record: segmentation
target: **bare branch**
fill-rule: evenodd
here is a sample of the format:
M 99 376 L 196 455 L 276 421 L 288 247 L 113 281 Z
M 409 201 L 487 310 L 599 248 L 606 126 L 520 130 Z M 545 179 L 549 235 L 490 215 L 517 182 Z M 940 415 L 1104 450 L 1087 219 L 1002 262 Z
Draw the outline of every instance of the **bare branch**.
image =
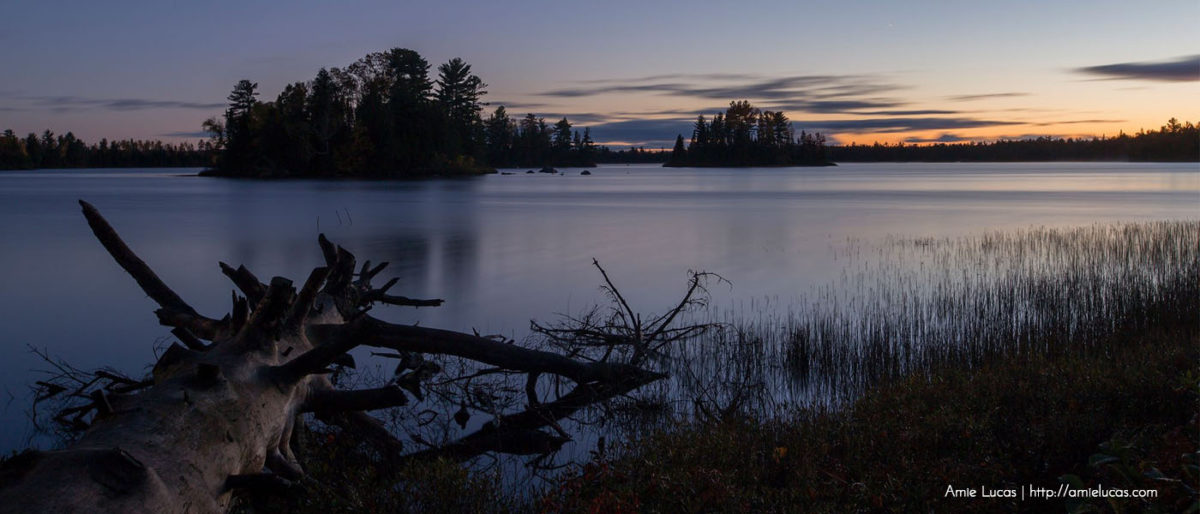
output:
M 294 292 L 291 280 L 281 277 L 274 277 L 263 297 L 254 309 L 252 317 L 248 322 L 248 326 L 269 332 L 276 330 L 281 324 L 291 303 Z
M 463 461 L 489 451 L 524 454 L 527 447 L 523 438 L 530 436 L 529 431 L 537 431 L 573 414 L 583 408 L 618 396 L 665 377 L 661 374 L 637 370 L 626 374 L 611 382 L 578 385 L 571 391 L 552 402 L 540 404 L 518 413 L 502 416 L 497 421 L 489 422 L 477 431 L 447 445 L 411 454 L 406 459 L 419 460 L 442 457 Z
M 381 409 L 406 405 L 408 401 L 407 397 L 399 387 L 394 385 L 389 385 L 380 388 L 350 391 L 332 390 L 321 390 L 315 391 L 308 396 L 303 407 L 303 412 L 324 411 L 363 411 Z
M 124 242 L 100 213 L 88 202 L 79 200 L 83 213 L 96 237 L 119 265 L 132 276 L 144 292 L 163 308 L 198 317 L 198 313 L 162 281 L 145 262 L 138 257 Z
M 631 324 L 637 319 L 637 316 L 616 287 L 612 282 L 604 269 L 600 265 L 594 257 L 593 264 L 600 272 L 606 284 L 605 290 L 610 293 L 623 309 L 628 316 Z
M 268 372 L 279 381 L 285 383 L 294 383 L 308 375 L 324 373 L 327 366 L 332 364 L 343 354 L 359 344 L 353 338 L 338 338 L 319 345 L 284 364 L 271 367 Z
M 436 307 L 442 305 L 445 301 L 441 299 L 414 299 L 402 296 L 396 296 L 379 293 L 375 291 L 371 291 L 363 296 L 363 302 L 372 302 L 400 306 L 423 307 Z
M 363 270 L 360 274 L 360 283 L 367 284 L 384 269 L 390 264 L 387 262 L 383 262 L 373 268 L 368 270 L 369 260 L 368 263 L 364 263 Z
M 249 303 L 257 305 L 266 291 L 266 286 L 243 265 L 239 266 L 236 270 L 224 262 L 218 262 L 219 266 L 224 274 L 229 277 L 248 299 Z
M 580 362 L 555 353 L 525 348 L 459 332 L 415 326 L 390 324 L 369 316 L 364 316 L 344 325 L 315 325 L 309 327 L 311 337 L 318 340 L 331 339 L 353 339 L 364 345 L 414 352 L 450 355 L 466 358 L 494 366 L 522 371 L 550 373 L 564 376 L 579 382 L 615 379 L 623 374 L 638 370 L 632 366 L 603 363 L 590 363 Z
M 191 350 L 200 351 L 204 351 L 208 349 L 208 345 L 204 343 L 187 329 L 182 327 L 174 327 L 171 331 L 181 342 Z
M 285 327 L 292 330 L 299 329 L 311 311 L 321 286 L 329 274 L 329 267 L 318 267 L 311 272 L 293 304 L 290 312 L 285 323 Z
M 230 323 L 228 316 L 222 320 L 215 320 L 193 313 L 188 313 L 166 308 L 162 308 L 155 311 L 161 325 L 186 329 L 203 339 L 214 340 L 229 327 Z

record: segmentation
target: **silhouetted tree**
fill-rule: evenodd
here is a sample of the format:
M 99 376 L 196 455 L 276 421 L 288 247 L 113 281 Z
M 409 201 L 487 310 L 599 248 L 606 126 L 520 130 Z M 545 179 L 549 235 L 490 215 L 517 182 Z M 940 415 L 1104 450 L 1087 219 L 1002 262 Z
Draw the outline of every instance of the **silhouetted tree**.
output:
M 482 147 L 482 121 L 480 115 L 483 105 L 480 100 L 486 93 L 486 84 L 478 77 L 471 73 L 471 67 L 459 58 L 454 58 L 439 67 L 438 89 L 436 94 L 437 100 L 448 120 L 450 153 L 460 153 L 474 157 L 482 157 L 480 151 Z
M 685 147 L 684 141 L 681 134 L 677 136 L 670 158 L 668 161 L 671 165 L 683 165 L 688 161 L 687 150 Z
M 257 84 L 244 79 L 237 83 L 228 98 L 230 103 L 225 113 L 224 133 L 225 143 L 220 165 L 234 169 L 248 169 L 252 166 L 252 162 L 258 155 L 255 146 L 255 135 L 253 131 L 252 117 L 257 101 Z

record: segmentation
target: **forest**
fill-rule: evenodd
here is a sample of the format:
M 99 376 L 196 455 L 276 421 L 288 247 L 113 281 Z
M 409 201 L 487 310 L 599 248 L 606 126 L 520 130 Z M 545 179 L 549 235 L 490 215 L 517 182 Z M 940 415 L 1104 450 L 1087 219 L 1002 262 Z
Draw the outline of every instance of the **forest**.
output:
M 734 167 L 757 166 L 805 166 L 830 164 L 824 136 L 803 132 L 797 137 L 788 118 L 783 112 L 763 111 L 752 106 L 749 101 L 732 101 L 725 113 L 717 113 L 709 123 L 702 114 L 695 122 L 690 142 L 685 148 L 683 136 L 678 134 L 673 150 L 664 166 L 671 167 Z
M 345 68 L 321 69 L 311 81 L 288 84 L 274 101 L 258 101 L 257 83 L 242 79 L 233 89 L 223 119 L 210 119 L 203 124 L 217 150 L 212 175 L 265 177 L 328 177 L 345 176 L 398 178 L 490 172 L 495 166 L 592 166 L 591 155 L 596 149 L 587 128 L 580 134 L 565 117 L 552 126 L 532 113 L 514 121 L 501 105 L 485 120 L 482 116 L 487 84 L 471 72 L 471 66 L 457 57 L 437 67 L 437 78 L 430 77 L 430 64 L 414 50 L 396 48 L 367 55 Z
M 0 136 L 0 170 L 55 168 L 123 168 L 146 167 L 196 167 L 207 166 L 210 162 L 213 149 L 206 140 L 194 145 L 190 143 L 171 144 L 158 141 L 132 140 L 109 141 L 103 138 L 98 144 L 89 145 L 70 132 L 57 136 L 47 129 L 40 137 L 32 132 L 22 139 L 11 130 L 6 130 Z
M 839 162 L 947 162 L 965 161 L 986 162 L 1058 161 L 1115 161 L 1200 162 L 1200 127 L 1190 122 L 1180 123 L 1176 118 L 1172 118 L 1157 130 L 1142 130 L 1131 136 L 1122 132 L 1115 137 L 1075 138 L 1063 138 L 1041 137 L 1030 139 L 987 142 L 941 143 L 929 145 L 903 144 L 844 145 L 830 147 L 832 159 Z

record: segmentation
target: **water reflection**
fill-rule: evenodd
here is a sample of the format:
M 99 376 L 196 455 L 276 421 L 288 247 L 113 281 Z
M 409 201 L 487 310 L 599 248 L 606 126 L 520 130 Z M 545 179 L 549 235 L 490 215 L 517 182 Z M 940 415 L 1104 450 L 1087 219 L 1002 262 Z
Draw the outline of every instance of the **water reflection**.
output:
M 169 332 L 155 324 L 152 304 L 94 241 L 74 202 L 81 197 L 95 204 L 162 278 L 202 312 L 219 316 L 228 310 L 230 285 L 218 271 L 216 261 L 245 265 L 264 280 L 276 274 L 300 280 L 323 261 L 315 240 L 321 231 L 365 260 L 392 262 L 384 277 L 398 276 L 397 294 L 448 300 L 440 309 L 376 309 L 385 319 L 462 330 L 523 336 L 530 318 L 548 319 L 556 312 L 575 312 L 601 300 L 590 260 L 599 258 L 637 310 L 663 309 L 679 297 L 688 269 L 716 271 L 734 284 L 713 289 L 716 305 L 787 305 L 796 295 L 834 280 L 844 268 L 836 253 L 852 238 L 871 241 L 892 234 L 914 237 L 951 236 L 1033 225 L 1067 226 L 1119 220 L 1194 219 L 1200 215 L 1200 173 L 1195 164 L 850 164 L 828 169 L 695 170 L 621 166 L 594 168 L 592 174 L 486 176 L 475 179 L 413 182 L 329 181 L 236 181 L 181 177 L 179 170 L 62 170 L 0 174 L 0 234 L 6 242 L 0 260 L 6 286 L 0 300 L 5 395 L 0 450 L 21 444 L 25 388 L 41 365 L 24 349 L 31 344 L 84 368 L 112 365 L 127 373 L 140 375 L 152 358 L 150 347 Z

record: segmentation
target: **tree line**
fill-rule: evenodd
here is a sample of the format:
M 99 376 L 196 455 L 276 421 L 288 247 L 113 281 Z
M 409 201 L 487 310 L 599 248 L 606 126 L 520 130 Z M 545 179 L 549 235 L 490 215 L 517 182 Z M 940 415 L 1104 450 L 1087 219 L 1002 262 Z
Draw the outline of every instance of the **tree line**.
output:
M 1180 123 L 1176 118 L 1172 118 L 1157 130 L 1141 130 L 1132 136 L 1122 133 L 1114 137 L 1076 138 L 1062 138 L 1040 137 L 1032 139 L 985 142 L 944 143 L 928 145 L 898 144 L 849 145 L 830 147 L 832 158 L 839 162 L 949 162 L 964 161 L 987 162 L 1050 161 L 1155 161 L 1200 162 L 1200 126 L 1190 122 Z
M 600 163 L 664 163 L 671 153 L 662 150 L 661 148 L 657 150 L 634 146 L 624 150 L 613 150 L 606 146 L 601 146 L 597 154 L 596 161 Z
M 98 143 L 89 145 L 70 132 L 63 135 L 56 135 L 48 129 L 40 135 L 30 133 L 22 139 L 10 129 L 0 134 L 0 169 L 81 168 L 181 167 L 200 167 L 209 165 L 213 150 L 207 141 L 200 141 L 197 145 L 187 142 L 176 144 L 134 139 L 110 141 L 103 139 Z
M 487 150 L 487 162 L 494 167 L 569 166 L 595 166 L 598 150 L 591 136 L 589 127 L 581 133 L 564 117 L 552 126 L 548 126 L 544 119 L 529 113 L 518 121 L 510 118 L 504 106 L 499 106 L 485 122 L 485 143 Z
M 803 132 L 797 137 L 787 116 L 782 112 L 764 111 L 752 106 L 749 101 L 732 101 L 724 113 L 717 113 L 709 123 L 701 114 L 694 125 L 690 142 L 685 146 L 682 134 L 678 135 L 669 158 L 665 165 L 670 167 L 687 166 L 735 167 L 740 166 L 788 166 L 829 164 L 824 135 Z
M 580 134 L 565 117 L 552 126 L 532 114 L 514 121 L 501 105 L 485 120 L 481 117 L 487 86 L 462 59 L 455 58 L 437 67 L 438 76 L 431 79 L 429 63 L 414 50 L 397 48 L 367 55 L 345 68 L 321 69 L 312 81 L 289 84 L 274 101 L 258 101 L 257 83 L 242 79 L 228 97 L 230 104 L 222 119 L 211 119 L 203 123 L 218 151 L 213 174 L 233 176 L 287 176 L 310 177 L 351 176 L 396 177 L 476 173 L 500 166 L 589 165 L 595 148 L 589 129 Z

